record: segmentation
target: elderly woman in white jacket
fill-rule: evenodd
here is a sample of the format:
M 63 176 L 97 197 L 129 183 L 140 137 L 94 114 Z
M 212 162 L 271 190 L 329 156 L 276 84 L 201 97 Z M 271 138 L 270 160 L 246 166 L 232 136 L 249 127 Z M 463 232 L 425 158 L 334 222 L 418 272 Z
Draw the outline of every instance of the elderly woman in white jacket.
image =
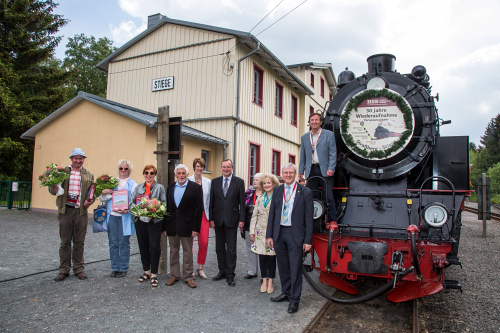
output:
M 208 240 L 210 228 L 209 217 L 210 195 L 211 180 L 202 176 L 203 172 L 205 169 L 205 160 L 202 158 L 194 158 L 193 165 L 194 175 L 187 178 L 190 180 L 197 183 L 202 186 L 203 196 L 203 203 L 204 211 L 202 215 L 202 219 L 200 232 L 198 236 L 198 252 L 197 259 L 199 267 L 196 271 L 200 278 L 207 279 L 207 276 L 204 269 L 208 251 Z

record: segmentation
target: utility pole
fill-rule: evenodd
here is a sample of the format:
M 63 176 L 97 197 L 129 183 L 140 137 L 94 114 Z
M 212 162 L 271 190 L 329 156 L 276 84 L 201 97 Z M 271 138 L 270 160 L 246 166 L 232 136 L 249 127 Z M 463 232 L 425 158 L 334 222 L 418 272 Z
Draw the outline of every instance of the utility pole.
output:
M 169 106 L 163 106 L 158 108 L 157 135 L 157 150 L 154 152 L 157 156 L 158 180 L 158 183 L 162 184 L 167 189 L 169 182 L 169 154 L 168 156 L 169 148 Z
M 157 150 L 154 152 L 157 157 L 157 166 L 158 172 L 157 177 L 157 181 L 167 189 L 169 182 L 169 153 L 169 106 L 163 106 L 158 108 L 157 133 Z M 167 268 L 168 248 L 166 235 L 162 233 L 160 241 L 160 246 L 161 252 L 159 266 L 159 273 L 167 273 Z

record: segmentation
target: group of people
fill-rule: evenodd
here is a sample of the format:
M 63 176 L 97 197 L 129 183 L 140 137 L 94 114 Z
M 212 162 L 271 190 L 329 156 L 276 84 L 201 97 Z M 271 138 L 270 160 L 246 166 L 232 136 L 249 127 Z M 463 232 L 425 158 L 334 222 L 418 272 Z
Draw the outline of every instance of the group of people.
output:
M 312 114 L 309 120 L 311 131 L 302 136 L 300 170 L 293 164 L 289 164 L 282 169 L 282 186 L 275 175 L 262 173 L 254 175 L 252 186 L 245 192 L 244 180 L 233 174 L 233 163 L 229 158 L 221 162 L 221 176 L 211 180 L 203 176 L 206 161 L 197 157 L 193 162 L 193 174 L 189 176 L 190 171 L 188 165 L 180 164 L 175 167 L 175 181 L 166 190 L 163 185 L 156 182 L 157 168 L 153 165 L 146 165 L 143 169 L 144 182 L 138 184 L 130 178 L 133 166 L 129 160 L 119 160 L 118 168 L 119 183 L 115 189 L 102 191 L 101 200 L 106 202 L 107 214 L 104 224 L 108 233 L 112 277 L 119 278 L 127 275 L 130 255 L 130 235 L 136 234 L 144 273 L 137 280 L 142 283 L 148 281 L 153 288 L 159 287 L 158 274 L 161 248 L 160 243 L 162 232 L 166 233 L 170 250 L 170 274 L 165 284 L 171 286 L 182 280 L 191 288 L 197 287 L 194 275 L 207 280 L 205 266 L 208 250 L 208 239 L 210 227 L 215 230 L 218 273 L 211 279 L 217 281 L 225 279 L 228 286 L 235 286 L 236 250 L 238 231 L 245 241 L 248 252 L 247 280 L 256 277 L 260 271 L 262 282 L 260 288 L 261 293 L 273 293 L 277 262 L 281 285 L 281 293 L 270 300 L 274 302 L 289 301 L 288 312 L 293 313 L 298 310 L 302 286 L 302 276 L 301 272 L 303 253 L 311 249 L 313 226 L 313 197 L 311 189 L 301 184 L 299 180 L 312 177 L 324 177 L 329 186 L 333 184 L 333 175 L 335 168 L 335 144 L 333 133 L 321 128 L 322 119 L 320 114 Z M 57 196 L 61 242 L 60 249 L 60 266 L 56 281 L 62 281 L 69 276 L 72 260 L 74 274 L 80 280 L 88 279 L 84 271 L 83 258 L 84 243 L 87 226 L 87 209 L 95 200 L 89 190 L 94 179 L 93 175 L 83 167 L 86 155 L 82 149 L 76 147 L 70 155 L 71 165 L 66 169 L 71 176 L 60 185 L 64 190 L 62 194 L 57 185 L 49 188 L 50 193 Z M 130 207 L 140 202 L 142 198 L 155 199 L 166 204 L 167 212 L 164 218 L 154 218 L 146 222 L 132 215 L 129 209 L 113 210 L 110 198 L 114 190 L 128 191 Z M 195 275 L 193 264 L 193 241 L 196 237 L 198 241 L 198 268 Z M 329 218 L 334 219 L 333 194 L 326 197 L 332 201 Z M 181 246 L 183 253 L 182 273 L 179 259 Z

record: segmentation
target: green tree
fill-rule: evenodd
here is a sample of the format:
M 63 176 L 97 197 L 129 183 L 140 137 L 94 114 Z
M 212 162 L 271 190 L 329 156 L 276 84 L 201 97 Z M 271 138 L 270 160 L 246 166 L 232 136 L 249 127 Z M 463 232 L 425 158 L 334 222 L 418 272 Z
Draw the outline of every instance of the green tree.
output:
M 9 177 L 14 177 L 18 179 L 31 179 L 32 172 L 33 142 L 19 139 L 21 134 L 38 122 L 64 102 L 64 84 L 67 74 L 62 70 L 60 62 L 53 58 L 55 48 L 61 39 L 55 35 L 66 22 L 62 15 L 53 14 L 57 4 L 50 0 L 1 0 L 0 5 L 0 178 Z
M 97 39 L 93 36 L 87 36 L 84 34 L 79 34 L 71 37 L 66 45 L 65 58 L 63 62 L 64 69 L 70 74 L 69 81 L 69 98 L 74 97 L 79 91 L 83 91 L 98 95 L 105 97 L 106 93 L 106 73 L 96 68 L 96 64 L 112 53 L 115 49 L 112 45 L 112 41 L 106 37 Z
M 477 182 L 482 173 L 488 171 L 488 169 L 500 161 L 500 112 L 496 117 L 492 118 L 488 124 L 484 134 L 481 138 L 481 145 L 474 150 L 472 148 L 469 144 L 469 151 L 471 154 L 471 162 L 472 166 L 471 179 L 474 185 L 478 183 Z

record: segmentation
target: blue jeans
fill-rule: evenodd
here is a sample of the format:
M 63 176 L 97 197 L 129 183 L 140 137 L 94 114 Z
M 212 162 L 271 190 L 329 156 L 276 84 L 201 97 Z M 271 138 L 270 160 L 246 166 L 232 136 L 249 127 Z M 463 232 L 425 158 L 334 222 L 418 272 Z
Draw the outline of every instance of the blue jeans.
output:
M 111 264 L 112 271 L 117 271 L 124 272 L 128 271 L 130 255 L 130 244 L 129 242 L 130 236 L 123 236 L 123 229 L 122 220 L 121 216 L 116 216 L 110 215 L 108 223 L 108 235 Z

